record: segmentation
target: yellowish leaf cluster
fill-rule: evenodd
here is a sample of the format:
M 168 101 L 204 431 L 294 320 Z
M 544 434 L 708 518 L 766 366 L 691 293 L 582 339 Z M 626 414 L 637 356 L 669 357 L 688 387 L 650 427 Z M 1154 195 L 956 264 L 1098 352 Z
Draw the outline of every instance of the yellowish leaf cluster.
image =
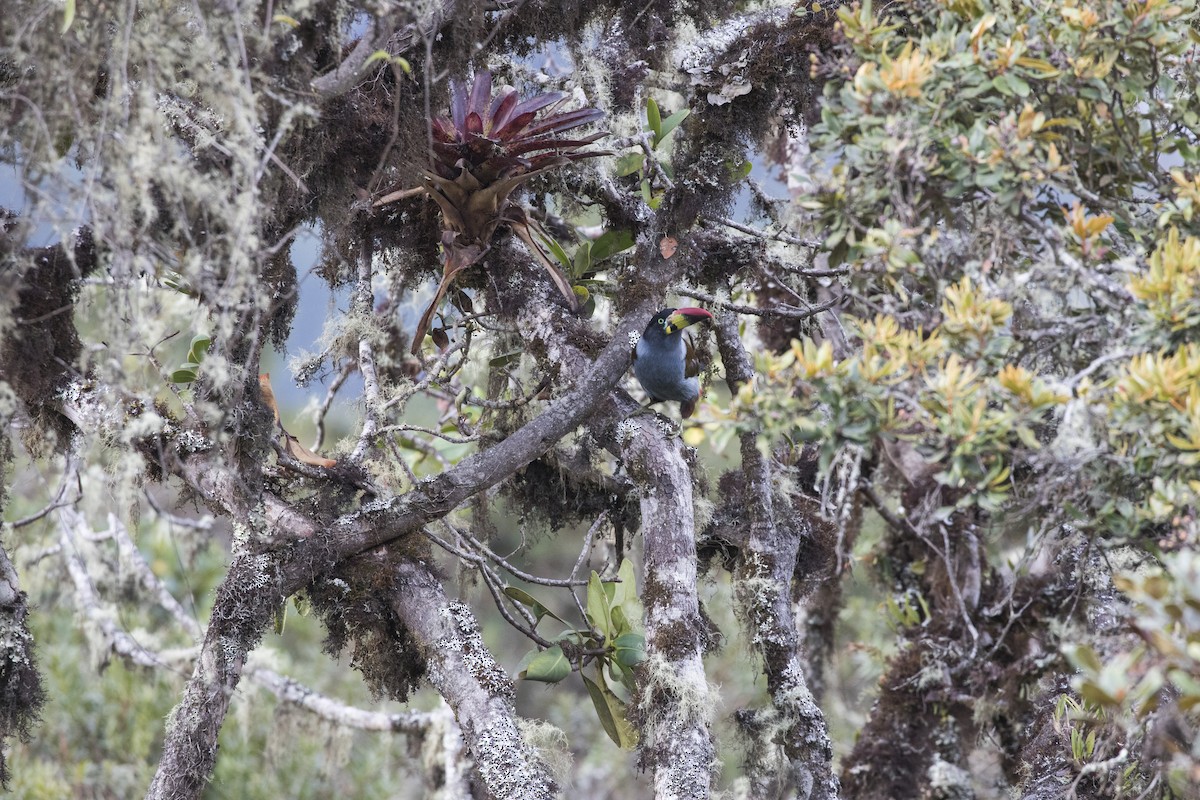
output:
M 1128 401 L 1145 405 L 1155 403 L 1168 405 L 1180 410 L 1185 407 L 1189 393 L 1200 381 L 1200 345 L 1189 344 L 1171 353 L 1146 353 L 1135 356 L 1127 362 L 1114 387 L 1118 395 Z
M 946 288 L 941 308 L 944 318 L 940 328 L 946 333 L 957 337 L 972 338 L 982 342 L 995 335 L 997 331 L 1007 325 L 1012 315 L 1012 307 L 1005 301 L 991 297 L 974 287 L 969 276 Z
M 1144 274 L 1135 276 L 1130 280 L 1130 291 L 1139 299 L 1145 302 L 1153 315 L 1173 331 L 1179 331 L 1200 324 L 1200 237 L 1191 236 L 1181 237 L 1177 228 L 1171 226 L 1164 240 L 1160 241 L 1148 260 L 1148 268 Z
M 921 96 L 921 88 L 925 82 L 931 78 L 936 64 L 936 59 L 914 48 L 911 41 L 906 43 L 899 55 L 894 59 L 883 56 L 879 76 L 885 88 L 891 93 L 899 97 L 917 98 Z
M 1070 209 L 1062 206 L 1062 211 L 1066 220 L 1072 231 L 1081 242 L 1097 237 L 1114 221 L 1114 217 L 1110 215 L 1089 216 L 1079 202 L 1075 202 Z
M 1009 363 L 998 372 L 997 381 L 999 385 L 1031 409 L 1038 409 L 1066 403 L 1070 396 L 1064 391 L 1049 387 L 1045 382 L 1023 367 Z

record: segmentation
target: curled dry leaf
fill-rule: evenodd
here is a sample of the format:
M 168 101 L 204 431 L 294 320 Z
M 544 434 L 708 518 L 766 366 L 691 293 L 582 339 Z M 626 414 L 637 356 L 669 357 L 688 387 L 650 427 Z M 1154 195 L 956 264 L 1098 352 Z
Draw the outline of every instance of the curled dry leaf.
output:
M 287 452 L 299 461 L 306 464 L 330 468 L 336 465 L 336 460 L 325 458 L 312 452 L 299 443 L 298 439 L 285 431 L 284 434 L 285 439 L 284 448 Z
M 270 381 L 269 373 L 262 373 L 259 377 L 260 392 L 264 403 L 272 412 L 276 424 L 283 435 L 283 447 L 287 453 L 302 463 L 310 465 L 331 468 L 337 464 L 336 460 L 325 458 L 314 453 L 303 446 L 296 437 L 284 430 L 280 421 L 280 416 L 275 396 Z
M 260 391 L 264 404 L 272 411 L 275 422 L 280 425 L 280 415 L 278 409 L 277 404 L 270 381 L 269 373 L 263 373 L 259 375 L 259 383 Z
M 670 259 L 675 253 L 678 246 L 678 240 L 670 236 L 664 236 L 660 243 L 660 253 L 664 259 Z

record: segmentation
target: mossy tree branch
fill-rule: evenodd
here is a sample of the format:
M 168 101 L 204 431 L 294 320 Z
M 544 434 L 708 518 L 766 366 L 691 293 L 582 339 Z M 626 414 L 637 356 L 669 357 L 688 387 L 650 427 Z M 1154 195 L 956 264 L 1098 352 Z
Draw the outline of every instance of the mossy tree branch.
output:
M 800 797 L 828 800 L 839 796 L 839 782 L 832 770 L 832 749 L 824 716 L 807 684 L 793 604 L 793 583 L 802 536 L 813 537 L 811 520 L 796 517 L 780 525 L 776 513 L 771 463 L 760 448 L 760 429 L 753 427 L 740 433 L 742 469 L 746 485 L 748 528 L 734 571 L 735 595 L 744 617 L 754 632 L 753 639 L 761 654 L 773 705 L 785 730 L 779 741 L 793 769 L 786 771 Z M 753 365 L 737 333 L 737 320 L 732 314 L 719 315 L 716 325 L 717 340 L 731 394 L 737 394 L 740 388 L 754 377 Z

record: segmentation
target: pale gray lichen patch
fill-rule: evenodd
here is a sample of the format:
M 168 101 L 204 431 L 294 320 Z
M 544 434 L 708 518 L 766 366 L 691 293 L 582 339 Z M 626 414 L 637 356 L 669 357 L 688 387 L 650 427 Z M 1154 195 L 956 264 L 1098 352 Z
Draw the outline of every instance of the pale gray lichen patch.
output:
M 732 46 L 754 26 L 766 23 L 781 25 L 791 12 L 789 6 L 764 10 L 761 14 L 741 15 L 733 18 L 693 41 L 687 43 L 676 59 L 681 70 L 689 75 L 693 86 L 707 89 L 706 98 L 711 105 L 723 105 L 742 95 L 748 94 L 755 87 L 743 73 L 748 64 L 748 52 L 743 50 L 731 59 L 727 56 Z
M 458 652 L 464 665 L 476 681 L 493 695 L 511 699 L 516 694 L 512 681 L 495 660 L 483 641 L 477 620 L 467 605 L 453 601 L 439 612 L 449 620 L 456 633 L 454 637 L 439 642 L 439 647 L 452 653 Z
M 966 800 L 974 797 L 971 781 L 971 775 L 965 770 L 944 760 L 939 755 L 928 768 L 926 774 L 929 782 L 927 796 L 941 800 Z
M 515 728 L 506 725 L 484 731 L 476 738 L 473 748 L 478 771 L 492 796 L 506 800 L 532 800 L 548 797 L 546 778 L 535 765 L 539 763 L 530 749 L 522 740 Z
M 517 723 L 522 739 L 529 750 L 536 754 L 541 763 L 548 768 L 558 783 L 569 783 L 574 761 L 566 733 L 554 725 L 544 721 L 517 717 Z

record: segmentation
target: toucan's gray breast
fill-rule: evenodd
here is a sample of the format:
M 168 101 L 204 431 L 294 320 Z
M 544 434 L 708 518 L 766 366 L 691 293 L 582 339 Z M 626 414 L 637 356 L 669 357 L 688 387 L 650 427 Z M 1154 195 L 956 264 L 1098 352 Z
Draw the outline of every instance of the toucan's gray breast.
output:
M 670 336 L 654 337 L 643 336 L 636 347 L 636 358 L 634 362 L 634 373 L 647 393 L 655 400 L 689 401 L 699 396 L 699 383 L 697 379 L 685 377 L 685 348 L 682 335 L 675 334 Z

